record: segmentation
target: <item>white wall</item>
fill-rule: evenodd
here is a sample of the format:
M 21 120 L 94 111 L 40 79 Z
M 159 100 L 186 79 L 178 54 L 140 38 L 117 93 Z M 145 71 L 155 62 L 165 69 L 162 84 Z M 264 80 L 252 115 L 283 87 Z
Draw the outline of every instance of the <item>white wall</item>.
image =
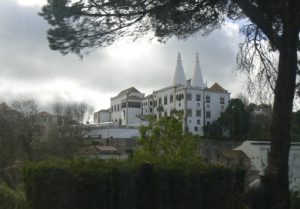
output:
M 235 150 L 239 150 L 244 152 L 249 158 L 254 169 L 260 173 L 263 173 L 264 168 L 267 166 L 267 158 L 270 147 L 270 143 L 266 141 L 265 142 L 257 141 L 244 141 L 243 144 L 236 148 L 235 149 Z M 291 189 L 300 191 L 300 143 L 298 142 L 296 143 L 292 143 L 290 150 L 289 159 L 289 173 L 290 187 Z
M 206 104 L 205 107 L 206 111 L 210 111 L 211 113 L 211 118 L 210 120 L 206 118 L 206 121 L 210 121 L 210 123 L 211 123 L 216 120 L 220 117 L 221 113 L 225 111 L 228 105 L 228 103 L 230 99 L 230 94 L 228 93 L 215 92 L 209 91 L 205 91 L 205 96 L 204 99 L 206 99 L 205 97 L 208 96 L 210 96 L 210 103 L 204 103 Z M 224 104 L 220 104 L 220 98 L 223 97 L 224 99 Z M 224 108 L 221 108 L 222 107 Z
M 111 99 L 111 121 L 118 123 L 119 123 L 120 118 L 121 119 L 123 124 L 122 115 L 122 110 L 121 105 L 122 101 L 126 99 L 126 95 L 117 97 Z M 119 104 L 119 110 L 118 112 L 117 108 Z
M 204 116 L 204 112 L 203 103 L 204 99 L 203 98 L 203 89 L 191 88 L 187 90 L 187 94 L 191 94 L 192 96 L 192 100 L 187 100 L 187 109 L 191 109 L 192 111 L 192 117 L 187 117 L 187 122 L 190 133 L 191 132 L 195 134 L 203 135 Z M 201 115 L 199 116 L 198 117 L 196 113 L 198 109 L 199 110 L 201 111 Z M 196 95 L 200 95 L 200 101 L 196 101 Z M 197 120 L 200 120 L 200 124 L 198 124 Z M 198 130 L 194 130 L 196 126 Z
M 190 86 L 171 86 L 153 92 L 153 97 L 156 102 L 157 100 L 157 107 L 154 108 L 154 113 L 158 118 L 159 113 L 157 110 L 159 98 L 161 98 L 162 103 L 161 104 L 164 108 L 164 112 L 161 112 L 163 116 L 165 111 L 169 117 L 170 115 L 170 111 L 173 109 L 180 110 L 184 110 L 186 118 L 184 121 L 183 127 L 187 126 L 189 131 L 190 132 L 196 134 L 203 135 L 203 127 L 207 122 L 211 123 L 219 118 L 222 112 L 227 108 L 230 97 L 229 93 L 216 92 L 204 90 L 203 88 L 197 88 Z M 183 94 L 185 98 L 180 101 L 176 100 L 176 95 Z M 211 118 L 205 118 L 206 111 L 211 111 Z M 200 101 L 196 101 L 196 95 L 198 94 L 202 96 Z M 206 103 L 206 95 L 210 95 L 210 103 Z M 192 94 L 192 100 L 187 100 L 187 94 Z M 188 109 L 191 109 L 192 113 L 192 116 L 187 116 Z M 197 109 L 201 111 L 201 116 L 197 116 L 196 113 Z M 224 99 L 224 104 L 220 104 L 220 99 L 222 96 Z M 170 103 L 170 95 L 173 95 L 173 101 L 174 102 Z M 167 96 L 167 104 L 164 104 L 164 97 Z M 198 124 L 198 120 L 200 120 L 200 124 Z
M 111 120 L 110 116 L 110 112 L 108 111 L 100 111 L 99 114 L 99 120 L 98 118 L 99 123 L 110 122 Z
M 133 126 L 138 126 L 142 124 L 141 118 L 138 116 L 152 114 L 159 118 L 159 115 L 164 116 L 170 116 L 173 109 L 180 110 L 184 110 L 185 116 L 183 123 L 183 128 L 188 127 L 189 132 L 196 134 L 203 135 L 203 126 L 208 123 L 211 123 L 218 119 L 223 111 L 227 108 L 230 97 L 229 93 L 216 92 L 198 87 L 186 86 L 178 85 L 180 86 L 170 86 L 153 92 L 152 96 L 144 98 L 144 94 L 133 92 L 111 98 L 111 121 L 117 124 L 121 121 L 120 125 Z M 128 107 L 128 102 L 126 108 L 121 108 L 121 103 L 128 101 L 134 101 L 141 102 L 141 108 Z M 181 94 L 185 97 L 179 101 L 175 96 Z M 196 102 L 196 95 L 201 94 L 201 100 Z M 161 105 L 165 110 L 160 113 L 157 109 Z M 187 100 L 187 94 L 192 94 L 192 100 Z M 210 95 L 210 103 L 206 103 L 206 96 Z M 189 108 L 192 112 L 192 116 L 186 116 Z M 210 110 L 211 117 L 207 119 L 206 112 Z M 224 104 L 220 104 L 220 97 L 224 98 Z M 201 110 L 201 116 L 196 115 L 197 110 Z M 137 96 L 138 98 L 132 100 L 129 96 Z M 170 102 L 170 95 L 173 95 L 173 102 Z M 167 103 L 166 105 L 163 98 L 167 97 Z M 161 104 L 159 104 L 159 99 L 161 99 Z M 150 108 L 152 108 L 152 113 L 150 113 Z M 150 106 L 150 101 L 152 102 L 152 106 Z M 157 105 L 153 106 L 156 101 Z M 117 108 L 119 104 L 119 109 Z
M 132 126 L 141 125 L 141 119 L 138 117 L 136 117 L 141 115 L 141 108 L 128 108 L 127 111 L 128 111 L 127 116 L 127 125 Z
M 120 127 L 112 125 L 108 125 L 110 126 L 102 127 L 94 127 L 83 137 L 85 138 L 89 138 L 87 137 L 94 138 L 99 138 L 97 137 L 101 136 L 101 138 L 127 138 L 138 137 L 139 135 L 139 131 L 138 127 L 132 128 L 134 127 L 127 128 L 129 127 Z
M 136 92 L 130 92 L 125 94 L 111 98 L 111 121 L 112 121 L 119 124 L 121 121 L 120 125 L 128 125 L 137 124 L 140 120 L 137 116 L 141 115 L 141 108 L 136 108 L 128 107 L 128 102 L 140 102 L 144 98 L 144 94 Z M 122 108 L 122 102 L 126 102 L 126 107 Z M 137 99 L 130 99 L 131 95 L 137 97 Z

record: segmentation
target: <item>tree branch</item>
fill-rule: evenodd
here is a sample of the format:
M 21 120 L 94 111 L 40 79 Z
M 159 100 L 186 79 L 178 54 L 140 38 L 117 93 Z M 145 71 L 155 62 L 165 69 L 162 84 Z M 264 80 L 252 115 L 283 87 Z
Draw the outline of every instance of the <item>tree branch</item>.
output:
M 279 35 L 275 32 L 270 21 L 263 14 L 263 13 L 260 8 L 256 7 L 247 0 L 231 0 L 234 2 L 242 9 L 246 16 L 248 16 L 252 22 L 256 24 L 263 32 L 268 38 L 271 43 L 279 50 L 283 47 L 282 42 Z

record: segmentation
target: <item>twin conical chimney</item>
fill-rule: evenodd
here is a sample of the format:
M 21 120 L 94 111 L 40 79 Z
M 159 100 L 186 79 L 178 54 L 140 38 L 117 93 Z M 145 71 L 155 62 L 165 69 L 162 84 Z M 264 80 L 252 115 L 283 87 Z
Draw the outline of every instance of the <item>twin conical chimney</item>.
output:
M 180 53 L 178 53 L 177 64 L 176 66 L 174 75 L 173 80 L 173 85 L 181 85 L 186 86 L 187 83 L 183 67 Z
M 204 83 L 203 78 L 200 66 L 199 57 L 198 53 L 196 53 L 196 61 L 194 70 L 193 74 L 192 81 L 191 85 L 195 87 L 205 88 L 203 87 L 205 86 Z
M 187 84 L 187 83 L 183 67 L 180 53 L 178 53 L 177 63 L 173 79 L 173 85 L 181 85 L 186 86 Z M 200 66 L 199 57 L 198 53 L 196 53 L 196 61 L 192 79 L 191 84 L 192 86 L 197 87 L 204 88 L 205 86 L 203 80 L 203 78 Z

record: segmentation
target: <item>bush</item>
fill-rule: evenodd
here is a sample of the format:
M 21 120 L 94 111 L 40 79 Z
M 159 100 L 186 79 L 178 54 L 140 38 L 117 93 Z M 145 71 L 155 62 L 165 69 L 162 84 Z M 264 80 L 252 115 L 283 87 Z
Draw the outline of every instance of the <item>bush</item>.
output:
M 196 166 L 183 164 L 179 162 L 170 164 L 164 163 L 159 163 L 155 165 L 153 170 L 151 164 L 142 165 L 125 162 L 83 161 L 61 161 L 59 162 L 44 162 L 27 164 L 24 169 L 25 188 L 29 203 L 32 209 L 123 209 L 146 208 L 157 209 L 192 209 L 196 208 L 203 209 L 238 209 L 242 208 L 242 198 L 244 171 L 233 170 L 220 167 L 204 166 L 200 164 Z
M 300 193 L 297 191 L 291 191 L 290 194 L 291 205 L 291 209 L 299 209 L 300 207 Z
M 10 188 L 3 183 L 0 182 L 0 208 L 3 209 L 26 209 L 27 207 L 27 205 L 25 195 L 22 191 L 15 191 Z

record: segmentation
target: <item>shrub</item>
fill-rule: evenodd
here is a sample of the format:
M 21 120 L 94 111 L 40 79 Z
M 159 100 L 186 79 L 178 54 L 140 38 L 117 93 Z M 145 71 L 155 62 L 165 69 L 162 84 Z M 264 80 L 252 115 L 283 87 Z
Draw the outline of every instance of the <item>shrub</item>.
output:
M 226 169 L 221 167 L 205 166 L 200 164 L 195 166 L 184 164 L 180 162 L 165 163 L 156 163 L 152 170 L 151 164 L 148 164 L 148 171 L 144 170 L 145 165 L 133 164 L 126 161 L 123 162 L 87 161 L 79 160 L 75 161 L 45 162 L 27 164 L 24 169 L 25 188 L 29 203 L 32 209 L 124 209 L 142 208 L 161 209 L 192 209 L 196 208 L 203 209 L 238 209 L 242 208 L 242 196 L 244 171 Z
M 0 208 L 3 209 L 26 209 L 27 207 L 26 199 L 25 196 L 24 192 L 18 190 L 16 191 L 13 190 L 3 183 L 0 182 Z

